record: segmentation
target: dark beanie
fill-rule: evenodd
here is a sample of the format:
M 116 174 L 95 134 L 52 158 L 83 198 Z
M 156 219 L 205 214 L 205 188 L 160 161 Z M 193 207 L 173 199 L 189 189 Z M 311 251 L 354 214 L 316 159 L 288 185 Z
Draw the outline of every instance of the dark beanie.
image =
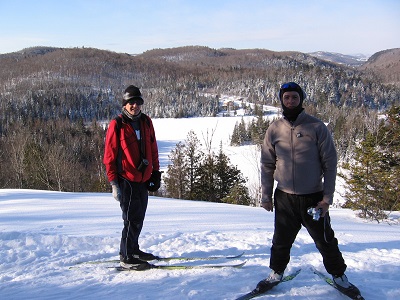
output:
M 293 82 L 283 83 L 279 91 L 279 98 L 282 103 L 282 97 L 285 92 L 293 91 L 298 92 L 298 93 L 300 97 L 300 105 L 302 105 L 303 101 L 306 97 L 306 95 L 302 89 L 297 83 Z
M 128 100 L 137 99 L 138 101 L 141 106 L 144 102 L 142 95 L 138 87 L 131 85 L 127 87 L 124 92 L 122 106 L 124 106 L 130 101 Z

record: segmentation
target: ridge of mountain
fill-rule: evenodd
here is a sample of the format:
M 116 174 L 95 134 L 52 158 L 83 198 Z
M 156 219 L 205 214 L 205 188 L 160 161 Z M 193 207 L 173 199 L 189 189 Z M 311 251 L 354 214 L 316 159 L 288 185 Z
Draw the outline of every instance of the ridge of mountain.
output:
M 357 67 L 362 65 L 368 60 L 368 56 L 361 54 L 350 55 L 338 53 L 321 51 L 320 51 L 308 53 L 310 55 L 321 59 L 349 66 Z
M 141 54 L 125 54 L 134 57 L 163 59 L 168 62 L 202 62 L 202 64 L 214 64 L 218 59 L 222 62 L 229 60 L 231 61 L 233 57 L 243 61 L 243 57 L 257 56 L 261 54 L 267 57 L 281 57 L 294 58 L 308 62 L 312 62 L 312 58 L 327 62 L 354 68 L 361 71 L 368 71 L 378 76 L 384 84 L 392 84 L 400 86 L 400 48 L 389 49 L 380 51 L 370 56 L 362 54 L 356 54 L 352 55 L 323 51 L 305 53 L 293 51 L 288 51 L 278 52 L 265 49 L 246 49 L 240 50 L 229 48 L 214 49 L 204 46 L 185 46 L 176 48 L 154 49 L 146 51 Z M 74 49 L 89 49 L 108 52 L 110 56 L 121 53 L 91 48 L 62 48 L 42 46 L 36 46 L 34 47 L 26 48 L 16 52 L 0 54 L 0 58 L 11 58 L 18 59 L 41 56 L 61 50 Z M 210 60 L 208 63 L 204 59 Z
M 185 46 L 181 47 L 149 50 L 137 56 L 163 59 L 169 62 L 202 62 L 202 64 L 213 63 L 217 61 L 229 61 L 234 57 L 242 63 L 243 57 L 258 56 L 263 55 L 271 58 L 278 57 L 302 61 L 313 64 L 323 64 L 323 62 L 330 64 L 335 64 L 352 68 L 359 71 L 368 71 L 381 79 L 383 84 L 392 84 L 400 87 L 400 48 L 390 49 L 381 51 L 369 56 L 362 54 L 355 54 L 351 55 L 332 52 L 321 51 L 306 53 L 291 51 L 286 51 L 278 52 L 265 49 L 245 49 L 239 50 L 231 48 L 212 49 L 204 46 Z M 203 60 L 206 58 L 209 62 Z
M 381 51 L 376 53 L 369 58 L 367 62 L 359 67 L 360 70 L 373 73 L 380 77 L 381 80 L 386 84 L 392 84 L 400 87 L 400 48 L 390 49 Z
M 60 114 L 74 117 L 81 116 L 86 120 L 106 118 L 120 110 L 120 106 L 115 100 L 126 86 L 133 83 L 142 88 L 146 96 L 147 108 L 156 117 L 172 117 L 213 116 L 218 109 L 217 98 L 223 95 L 233 95 L 245 98 L 249 103 L 268 105 L 277 105 L 276 86 L 285 81 L 296 81 L 304 87 L 307 92 L 308 103 L 315 105 L 320 102 L 327 102 L 340 106 L 364 107 L 378 109 L 383 109 L 400 102 L 400 74 L 396 71 L 385 76 L 387 62 L 394 69 L 399 66 L 400 50 L 392 49 L 376 53 L 360 66 L 350 66 L 338 63 L 336 58 L 344 56 L 337 54 L 325 55 L 329 60 L 309 54 L 293 51 L 278 52 L 264 49 L 246 49 L 238 50 L 230 48 L 213 49 L 205 46 L 186 46 L 173 48 L 149 50 L 141 54 L 118 53 L 94 48 L 74 48 L 32 47 L 16 52 L 0 55 L 0 87 L 0 109 L 11 117 L 13 108 L 18 110 L 18 103 L 30 103 L 36 114 L 41 115 L 40 107 L 45 104 L 58 107 L 48 112 L 55 116 Z

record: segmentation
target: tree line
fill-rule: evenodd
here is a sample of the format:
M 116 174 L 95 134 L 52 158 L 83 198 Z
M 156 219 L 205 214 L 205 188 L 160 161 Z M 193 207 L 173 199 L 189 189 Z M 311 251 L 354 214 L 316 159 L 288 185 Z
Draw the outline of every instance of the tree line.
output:
M 105 131 L 98 123 L 86 124 L 82 121 L 74 122 L 63 119 L 46 121 L 40 120 L 24 120 L 13 122 L 6 138 L 0 138 L 0 160 L 2 172 L 0 172 L 0 188 L 7 188 L 36 189 L 78 192 L 108 191 L 109 185 L 105 176 L 105 170 L 102 162 Z

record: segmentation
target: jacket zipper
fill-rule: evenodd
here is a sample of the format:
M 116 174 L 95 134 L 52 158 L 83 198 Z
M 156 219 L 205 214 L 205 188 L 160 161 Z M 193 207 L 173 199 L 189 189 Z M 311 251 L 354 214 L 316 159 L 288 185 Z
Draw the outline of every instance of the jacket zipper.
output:
M 291 129 L 291 148 L 292 166 L 292 178 L 293 192 L 296 193 L 295 180 L 295 163 L 294 152 L 295 154 L 294 147 L 294 137 L 293 139 L 294 133 L 294 129 L 295 129 L 292 124 Z

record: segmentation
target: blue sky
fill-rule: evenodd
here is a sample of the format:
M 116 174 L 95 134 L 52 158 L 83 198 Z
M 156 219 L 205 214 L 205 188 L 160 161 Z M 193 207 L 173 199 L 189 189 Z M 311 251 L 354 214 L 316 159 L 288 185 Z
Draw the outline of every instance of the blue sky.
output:
M 302 52 L 327 51 L 348 54 L 360 53 L 370 55 L 382 50 L 400 47 L 400 0 L 289 0 L 285 1 L 273 0 L 108 0 L 0 0 L 0 53 L 8 53 L 34 46 L 73 47 L 90 47 L 133 54 L 137 54 L 156 48 L 168 48 L 192 45 L 206 46 L 217 49 L 227 47 L 238 49 L 261 48 L 276 51 L 298 51 Z

